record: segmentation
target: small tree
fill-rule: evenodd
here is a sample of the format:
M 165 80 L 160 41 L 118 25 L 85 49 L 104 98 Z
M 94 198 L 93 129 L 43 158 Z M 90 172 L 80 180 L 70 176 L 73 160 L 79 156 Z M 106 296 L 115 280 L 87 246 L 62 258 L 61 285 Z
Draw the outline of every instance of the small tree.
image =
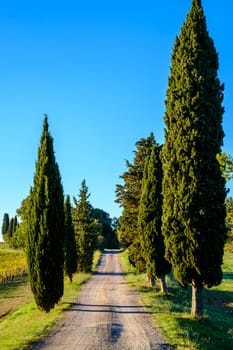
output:
M 65 239 L 64 244 L 64 267 L 66 275 L 69 277 L 71 283 L 73 274 L 77 271 L 77 254 L 75 237 L 73 224 L 72 219 L 71 205 L 70 200 L 70 196 L 67 195 L 66 198 L 64 205 L 65 223 L 64 228 L 65 226 L 64 235 Z
M 27 257 L 30 281 L 31 288 L 38 308 L 47 312 L 59 301 L 63 294 L 64 257 L 63 253 L 64 245 L 64 205 L 63 190 L 58 166 L 56 162 L 53 147 L 53 140 L 48 129 L 48 119 L 45 115 L 42 134 L 38 151 L 38 157 L 34 179 L 34 184 L 30 194 L 30 209 L 28 214 L 27 235 Z
M 3 241 L 8 241 L 8 232 L 10 221 L 9 215 L 8 213 L 4 213 L 2 225 L 1 231 L 3 239 L 5 240 Z
M 143 255 L 146 262 L 146 268 L 147 274 L 151 281 L 154 281 L 155 277 L 159 279 L 162 293 L 167 295 L 167 291 L 165 279 L 165 275 L 171 271 L 171 266 L 164 257 L 165 253 L 164 240 L 161 231 L 162 203 L 162 166 L 160 156 L 160 150 L 161 148 L 157 143 L 153 148 L 150 158 L 146 160 L 144 171 L 142 185 L 142 191 L 139 208 L 138 226 L 141 244 L 143 251 Z
M 21 202 L 21 207 L 16 210 L 17 214 L 20 218 L 20 222 L 17 226 L 16 230 L 13 236 L 13 238 L 11 242 L 13 247 L 16 248 L 21 248 L 25 249 L 26 248 L 27 234 L 28 228 L 27 230 L 28 221 L 28 217 L 30 210 L 30 196 L 28 196 Z
M 83 180 L 80 191 L 79 196 L 79 201 L 74 196 L 74 202 L 75 206 L 73 212 L 73 219 L 75 234 L 76 244 L 77 248 L 78 264 L 78 270 L 85 272 L 90 272 L 92 268 L 93 258 L 96 241 L 97 233 L 98 230 L 101 230 L 100 225 L 97 220 L 93 216 L 93 208 L 88 199 L 90 195 L 88 191 L 85 180 Z

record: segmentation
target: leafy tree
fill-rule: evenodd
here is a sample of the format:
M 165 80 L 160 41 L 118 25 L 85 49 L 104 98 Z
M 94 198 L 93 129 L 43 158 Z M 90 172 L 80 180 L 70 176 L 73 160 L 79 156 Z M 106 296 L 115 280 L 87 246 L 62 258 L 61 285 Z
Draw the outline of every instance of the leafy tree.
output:
M 102 225 L 101 235 L 103 239 L 101 243 L 101 248 L 105 249 L 115 249 L 119 248 L 119 243 L 117 238 L 116 231 L 113 226 L 113 221 L 110 217 L 110 215 L 103 210 L 99 209 L 94 209 L 93 211 L 93 215 L 96 220 Z
M 77 251 L 78 261 L 78 270 L 85 272 L 90 272 L 92 268 L 93 257 L 96 243 L 96 238 L 101 229 L 99 222 L 94 218 L 93 213 L 93 208 L 88 199 L 90 195 L 88 191 L 85 180 L 83 180 L 80 191 L 79 196 L 79 201 L 74 196 L 74 202 L 75 206 L 73 212 L 73 220 L 75 235 Z
M 141 189 L 144 167 L 146 159 L 150 156 L 152 147 L 155 143 L 154 136 L 152 132 L 149 137 L 140 139 L 136 144 L 136 151 L 134 151 L 135 157 L 134 155 L 133 164 L 126 160 L 127 171 L 123 173 L 120 177 L 123 181 L 123 185 L 117 184 L 116 187 L 116 201 L 123 209 L 122 214 L 119 219 L 118 233 L 120 242 L 128 247 L 129 247 L 129 258 L 131 262 L 139 271 L 143 271 L 145 268 L 145 262 L 141 254 L 141 250 L 137 224 L 138 220 L 138 212 L 141 193 Z
M 43 130 L 38 151 L 38 157 L 34 179 L 34 183 L 30 193 L 30 209 L 28 214 L 27 235 L 27 256 L 31 288 L 38 308 L 47 312 L 51 310 L 63 295 L 64 253 L 64 201 L 62 184 L 58 166 L 55 159 L 52 136 L 50 135 L 47 116 L 45 115 L 43 126 Z
M 3 239 L 6 241 L 8 240 L 8 232 L 10 221 L 9 215 L 8 213 L 4 213 L 2 225 L 1 231 Z
M 162 203 L 162 165 L 160 157 L 160 152 L 161 148 L 157 143 L 153 148 L 150 158 L 146 159 L 142 184 L 142 192 L 140 201 L 138 221 L 138 226 L 141 245 L 143 249 L 143 255 L 146 262 L 146 267 L 147 275 L 152 282 L 157 277 L 160 281 L 161 290 L 163 294 L 167 294 L 167 290 L 165 280 L 165 275 L 171 271 L 171 266 L 164 257 L 165 253 L 164 240 L 161 231 Z
M 70 196 L 67 195 L 66 198 L 64 205 L 64 209 L 65 221 L 64 225 L 65 231 L 64 229 L 65 234 L 64 235 L 65 239 L 64 244 L 64 266 L 66 275 L 69 277 L 71 283 L 73 274 L 77 271 L 77 254 L 75 237 L 73 224 L 72 219 L 72 210 L 70 200 Z
M 11 241 L 13 248 L 21 248 L 25 249 L 26 247 L 27 227 L 27 222 L 30 209 L 30 197 L 28 196 L 21 202 L 21 207 L 17 209 L 16 213 L 20 218 L 20 222 L 17 226 L 16 230 Z
M 226 230 L 225 225 L 225 181 L 222 176 L 216 155 L 220 153 L 223 140 L 222 117 L 224 110 L 222 106 L 223 96 L 223 88 L 217 76 L 218 64 L 218 58 L 213 41 L 209 36 L 207 29 L 206 20 L 200 0 L 193 0 L 192 5 L 185 22 L 181 29 L 180 35 L 176 38 L 173 50 L 172 61 L 167 93 L 165 120 L 166 127 L 163 151 L 163 217 L 162 232 L 165 237 L 166 259 L 172 264 L 175 276 L 183 286 L 192 285 L 192 315 L 201 316 L 203 312 L 202 291 L 204 286 L 210 287 L 221 283 L 222 275 L 221 268 Z

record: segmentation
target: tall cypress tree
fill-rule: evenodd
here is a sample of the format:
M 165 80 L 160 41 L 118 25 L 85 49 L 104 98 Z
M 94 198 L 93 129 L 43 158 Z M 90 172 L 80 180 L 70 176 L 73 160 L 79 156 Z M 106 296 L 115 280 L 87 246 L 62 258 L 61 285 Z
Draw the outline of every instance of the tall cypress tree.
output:
M 77 271 L 77 254 L 75 237 L 73 224 L 72 219 L 72 210 L 70 200 L 70 196 L 67 195 L 65 201 L 64 205 L 65 225 L 65 233 L 64 254 L 64 266 L 66 275 L 69 277 L 71 283 L 73 274 Z
M 58 166 L 55 160 L 53 145 L 53 140 L 48 129 L 48 121 L 47 116 L 44 117 L 43 130 L 38 151 L 38 157 L 34 179 L 34 184 L 30 194 L 30 208 L 28 216 L 27 251 L 27 256 L 31 288 L 37 305 L 42 310 L 49 312 L 63 295 L 63 276 L 64 272 L 63 268 L 64 258 L 63 254 L 64 242 L 64 205 L 63 190 Z
M 148 277 L 152 280 L 156 278 L 160 279 L 161 290 L 165 295 L 167 291 L 166 288 L 165 277 L 171 270 L 171 266 L 164 257 L 165 254 L 164 239 L 161 232 L 162 204 L 162 165 L 160 155 L 161 148 L 157 143 L 153 148 L 150 158 L 146 160 L 143 177 L 142 186 L 142 191 L 139 208 L 138 225 L 140 240 L 143 251 L 143 255 L 146 262 L 146 268 Z
M 203 311 L 202 296 L 202 290 L 204 286 L 209 287 L 220 284 L 222 277 L 221 267 L 224 247 L 225 233 L 225 181 L 221 174 L 220 168 L 216 156 L 220 152 L 223 141 L 222 117 L 224 110 L 222 106 L 223 96 L 223 87 L 217 76 L 218 66 L 218 58 L 213 41 L 208 35 L 206 20 L 200 0 L 193 0 L 192 5 L 185 22 L 181 29 L 180 35 L 176 38 L 173 50 L 171 68 L 167 93 L 165 119 L 165 143 L 163 149 L 163 170 L 164 174 L 163 185 L 163 217 L 162 232 L 165 237 L 166 253 L 166 258 L 172 263 L 175 276 L 183 286 L 192 285 L 192 315 L 201 316 Z

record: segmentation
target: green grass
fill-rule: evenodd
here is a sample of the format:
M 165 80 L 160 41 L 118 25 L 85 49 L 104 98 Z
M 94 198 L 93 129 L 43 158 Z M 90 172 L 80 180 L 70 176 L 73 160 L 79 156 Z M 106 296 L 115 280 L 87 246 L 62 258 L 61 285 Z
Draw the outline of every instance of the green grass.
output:
M 151 310 L 154 323 L 159 327 L 167 342 L 175 346 L 177 350 L 182 349 L 193 349 L 214 350 L 221 349 L 228 350 L 233 349 L 233 253 L 226 252 L 224 258 L 224 263 L 223 267 L 224 277 L 221 285 L 210 289 L 203 291 L 204 306 L 205 310 L 204 316 L 201 320 L 195 319 L 190 316 L 191 302 L 191 288 L 183 289 L 171 278 L 167 279 L 169 291 L 169 295 L 165 297 L 161 295 L 158 289 L 153 289 L 148 286 L 145 274 L 137 274 L 134 269 L 129 266 L 127 259 L 127 253 L 126 251 L 121 254 L 122 266 L 127 275 L 127 279 L 131 286 L 136 287 L 140 292 L 144 305 Z
M 64 315 L 64 311 L 68 309 L 73 302 L 77 300 L 78 292 L 80 291 L 82 284 L 90 278 L 91 274 L 78 273 L 73 276 L 73 281 L 72 285 L 65 277 L 64 294 L 57 306 L 48 313 L 43 312 L 38 310 L 34 302 L 34 301 L 26 302 L 23 305 L 19 306 L 17 310 L 6 317 L 0 323 L 0 346 L 1 350 L 19 350 L 28 349 L 30 345 L 48 333 L 53 327 Z M 93 269 L 97 266 L 101 252 L 96 252 L 94 259 Z M 1 293 L 0 295 L 0 302 L 1 300 Z M 1 303 L 0 308 L 1 310 Z

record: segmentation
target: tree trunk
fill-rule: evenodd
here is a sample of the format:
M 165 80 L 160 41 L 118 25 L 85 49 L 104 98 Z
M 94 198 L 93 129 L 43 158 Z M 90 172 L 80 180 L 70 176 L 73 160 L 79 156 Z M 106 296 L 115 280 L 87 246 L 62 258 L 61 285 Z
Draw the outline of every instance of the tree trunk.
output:
M 148 277 L 147 275 L 147 279 L 149 282 L 151 287 L 154 287 L 155 285 L 155 278 L 153 277 Z
M 191 312 L 192 316 L 197 317 L 202 317 L 203 315 L 203 308 L 202 291 L 203 287 L 202 284 L 195 283 L 197 282 L 193 280 L 192 283 L 192 308 Z
M 165 279 L 165 275 L 164 275 L 159 278 L 160 286 L 161 291 L 163 295 L 167 295 L 168 293 Z

